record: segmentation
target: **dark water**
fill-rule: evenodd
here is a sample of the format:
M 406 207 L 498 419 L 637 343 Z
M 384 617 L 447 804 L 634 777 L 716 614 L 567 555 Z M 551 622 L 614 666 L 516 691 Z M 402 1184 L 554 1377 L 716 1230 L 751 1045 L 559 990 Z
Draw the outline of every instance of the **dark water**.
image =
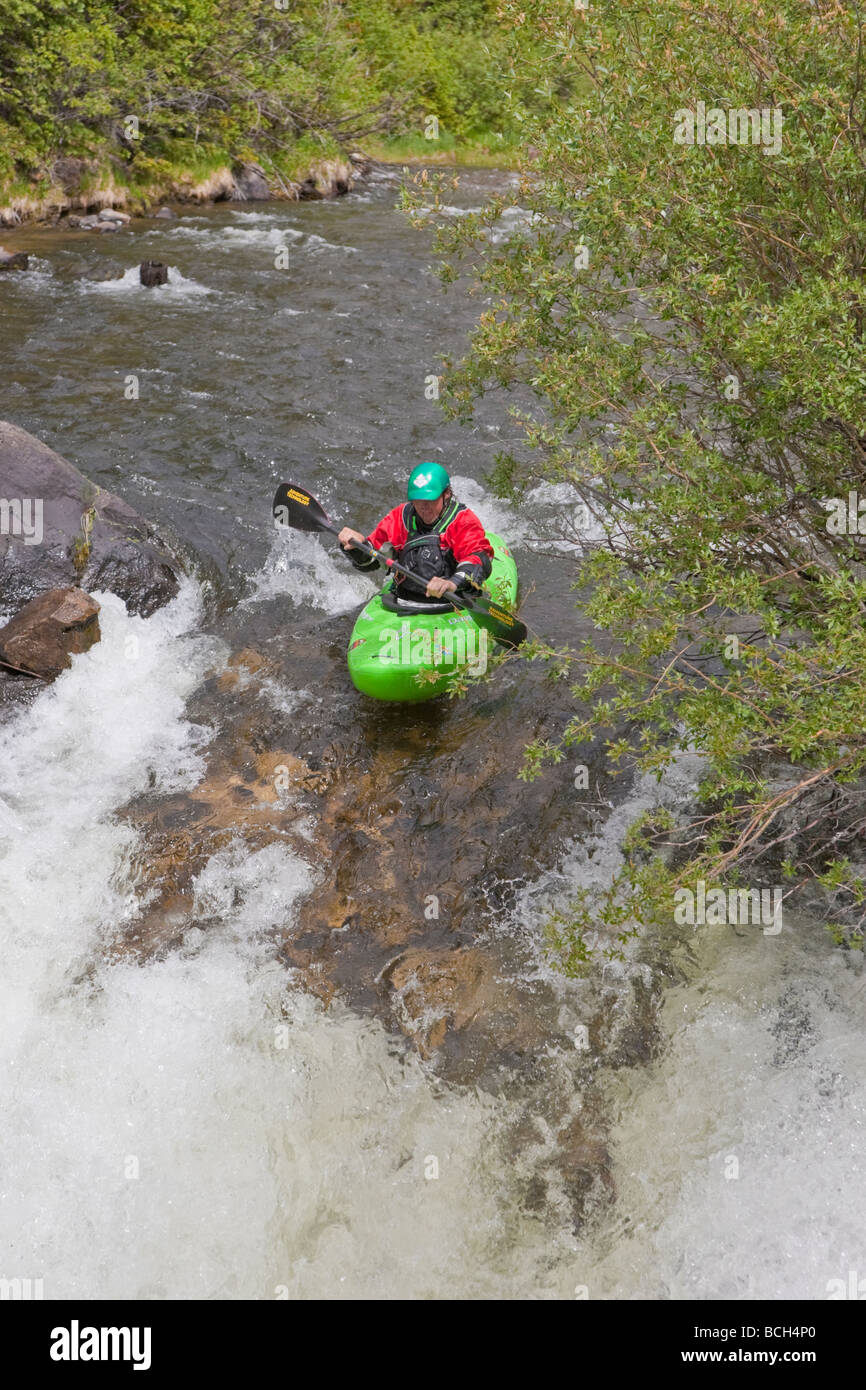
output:
M 379 168 L 353 193 L 339 200 L 296 204 L 219 205 L 185 213 L 176 223 L 148 221 L 112 236 L 27 230 L 5 237 L 10 246 L 33 252 L 38 274 L 7 275 L 0 284 L 6 364 L 0 396 L 2 414 L 44 438 L 96 481 L 140 507 L 158 525 L 168 525 L 219 580 L 226 599 L 239 598 L 271 546 L 269 504 L 276 483 L 288 476 L 307 483 L 336 517 L 367 527 L 404 496 L 405 478 L 414 463 L 433 457 L 456 475 L 480 480 L 509 435 L 503 402 L 483 410 L 474 429 L 446 423 L 438 402 L 425 397 L 425 377 L 439 370 L 439 355 L 459 349 L 483 305 L 457 291 L 446 293 L 431 269 L 431 235 L 413 231 L 395 206 L 400 173 Z M 494 171 L 464 172 L 453 209 L 476 206 L 511 177 Z M 142 290 L 133 271 L 142 259 L 164 260 L 173 270 L 173 284 L 155 291 Z M 139 399 L 125 399 L 126 378 L 138 376 Z M 288 250 L 288 269 L 274 268 L 281 247 Z M 553 615 L 559 626 L 567 603 Z

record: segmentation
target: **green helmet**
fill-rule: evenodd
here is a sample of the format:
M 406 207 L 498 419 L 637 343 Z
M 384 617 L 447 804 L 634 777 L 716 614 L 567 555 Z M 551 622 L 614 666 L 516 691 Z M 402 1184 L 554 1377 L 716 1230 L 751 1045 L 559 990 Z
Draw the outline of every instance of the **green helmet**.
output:
M 428 461 L 416 466 L 409 475 L 407 495 L 410 500 L 419 499 L 434 500 L 440 497 L 450 485 L 449 475 L 440 464 Z

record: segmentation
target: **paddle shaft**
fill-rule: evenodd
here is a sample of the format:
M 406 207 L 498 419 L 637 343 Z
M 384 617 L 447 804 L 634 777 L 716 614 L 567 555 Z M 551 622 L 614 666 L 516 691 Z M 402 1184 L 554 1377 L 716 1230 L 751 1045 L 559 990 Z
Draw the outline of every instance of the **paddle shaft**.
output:
M 389 568 L 400 574 L 410 581 L 412 586 L 422 592 L 427 593 L 426 588 L 416 575 L 367 541 L 352 541 L 352 547 L 372 556 L 380 560 Z M 453 602 L 455 606 L 464 609 L 468 607 L 452 590 L 447 590 L 441 596 L 445 601 Z M 339 529 L 334 525 L 328 522 L 327 529 L 332 533 L 339 536 Z

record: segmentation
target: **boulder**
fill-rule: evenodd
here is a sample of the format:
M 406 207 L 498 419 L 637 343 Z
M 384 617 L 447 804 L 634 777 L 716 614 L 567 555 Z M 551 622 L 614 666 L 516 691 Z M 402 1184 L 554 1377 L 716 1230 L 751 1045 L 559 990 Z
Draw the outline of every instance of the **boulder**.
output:
M 259 166 L 250 164 L 241 166 L 233 172 L 235 188 L 233 198 L 237 200 L 270 200 L 273 196 L 263 171 Z
M 62 156 L 55 160 L 51 169 L 51 174 L 53 182 L 61 187 L 64 193 L 69 196 L 78 194 L 81 190 L 85 178 L 92 170 L 92 166 L 86 159 L 69 156 Z
M 100 637 L 98 621 L 99 605 L 90 595 L 77 587 L 52 589 L 27 603 L 0 632 L 0 660 L 16 671 L 51 681 L 71 664 L 71 656 L 88 650 Z
M 140 283 L 146 287 L 155 287 L 168 283 L 168 267 L 163 263 L 152 261 L 145 261 L 140 264 Z
M 324 193 L 320 191 L 314 179 L 308 177 L 300 183 L 298 190 L 298 198 L 301 200 L 319 200 L 325 197 Z
M 0 271 L 24 270 L 28 269 L 29 263 L 29 256 L 25 253 L 11 253 L 0 246 Z
M 130 215 L 119 210 L 108 208 L 100 210 L 99 216 L 102 221 L 111 221 L 124 224 L 131 220 Z
M 50 589 L 80 587 L 90 591 L 105 589 L 120 595 L 131 611 L 147 617 L 177 594 L 179 569 L 177 559 L 157 537 L 149 524 L 126 502 L 90 482 L 79 470 L 32 434 L 8 422 L 0 421 L 0 608 L 8 612 Z
M 298 190 L 298 197 L 302 200 L 333 198 L 344 195 L 350 191 L 353 186 L 355 175 L 354 167 L 350 162 L 340 159 L 321 160 L 312 167 L 309 177 L 302 182 Z
M 164 220 L 175 219 L 177 215 L 172 209 L 166 206 L 162 206 L 156 213 L 155 218 Z

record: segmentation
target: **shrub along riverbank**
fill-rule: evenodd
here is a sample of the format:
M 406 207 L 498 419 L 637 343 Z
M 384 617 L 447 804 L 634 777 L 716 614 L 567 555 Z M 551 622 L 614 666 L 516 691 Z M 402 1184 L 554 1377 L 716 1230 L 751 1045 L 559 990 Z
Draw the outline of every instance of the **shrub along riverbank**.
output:
M 578 499 L 568 537 L 576 546 L 582 607 L 602 634 L 579 651 L 546 652 L 552 675 L 571 683 L 576 710 L 558 738 L 529 748 L 528 775 L 551 759 L 584 764 L 594 739 L 607 733 L 610 765 L 660 776 L 688 748 L 699 751 L 706 769 L 698 807 L 649 817 L 628 836 L 625 863 L 602 902 L 585 897 L 551 934 L 565 968 L 581 972 L 600 921 L 623 942 L 641 921 L 670 919 L 682 890 L 693 895 L 701 883 L 756 890 L 782 886 L 786 900 L 822 903 L 841 942 L 862 947 L 866 925 L 866 644 L 866 410 L 866 285 L 866 85 L 863 73 L 864 18 L 855 7 L 784 0 L 768 9 L 733 0 L 722 8 L 696 0 L 595 0 L 588 10 L 503 0 L 514 25 L 533 31 L 545 45 L 536 86 L 567 70 L 580 96 L 526 127 L 539 152 L 535 178 L 513 192 L 525 230 L 507 240 L 489 236 L 502 202 L 478 216 L 444 220 L 444 278 L 474 265 L 487 307 L 462 363 L 444 363 L 445 403 L 462 418 L 486 392 L 507 390 L 518 403 L 513 447 L 499 458 L 495 482 L 514 498 L 536 483 L 572 484 Z M 435 178 L 407 202 L 426 205 L 435 197 Z
M 293 196 L 310 173 L 367 141 L 377 157 L 455 158 L 511 163 L 522 132 L 501 86 L 511 31 L 499 24 L 493 0 L 438 0 L 434 5 L 403 0 L 359 0 L 351 5 L 325 0 L 183 0 L 7 0 L 0 13 L 0 208 L 7 223 L 50 214 L 62 208 L 115 204 L 140 212 L 165 199 L 223 196 L 232 173 L 255 165 L 276 196 Z M 509 98 L 538 106 L 528 75 Z

